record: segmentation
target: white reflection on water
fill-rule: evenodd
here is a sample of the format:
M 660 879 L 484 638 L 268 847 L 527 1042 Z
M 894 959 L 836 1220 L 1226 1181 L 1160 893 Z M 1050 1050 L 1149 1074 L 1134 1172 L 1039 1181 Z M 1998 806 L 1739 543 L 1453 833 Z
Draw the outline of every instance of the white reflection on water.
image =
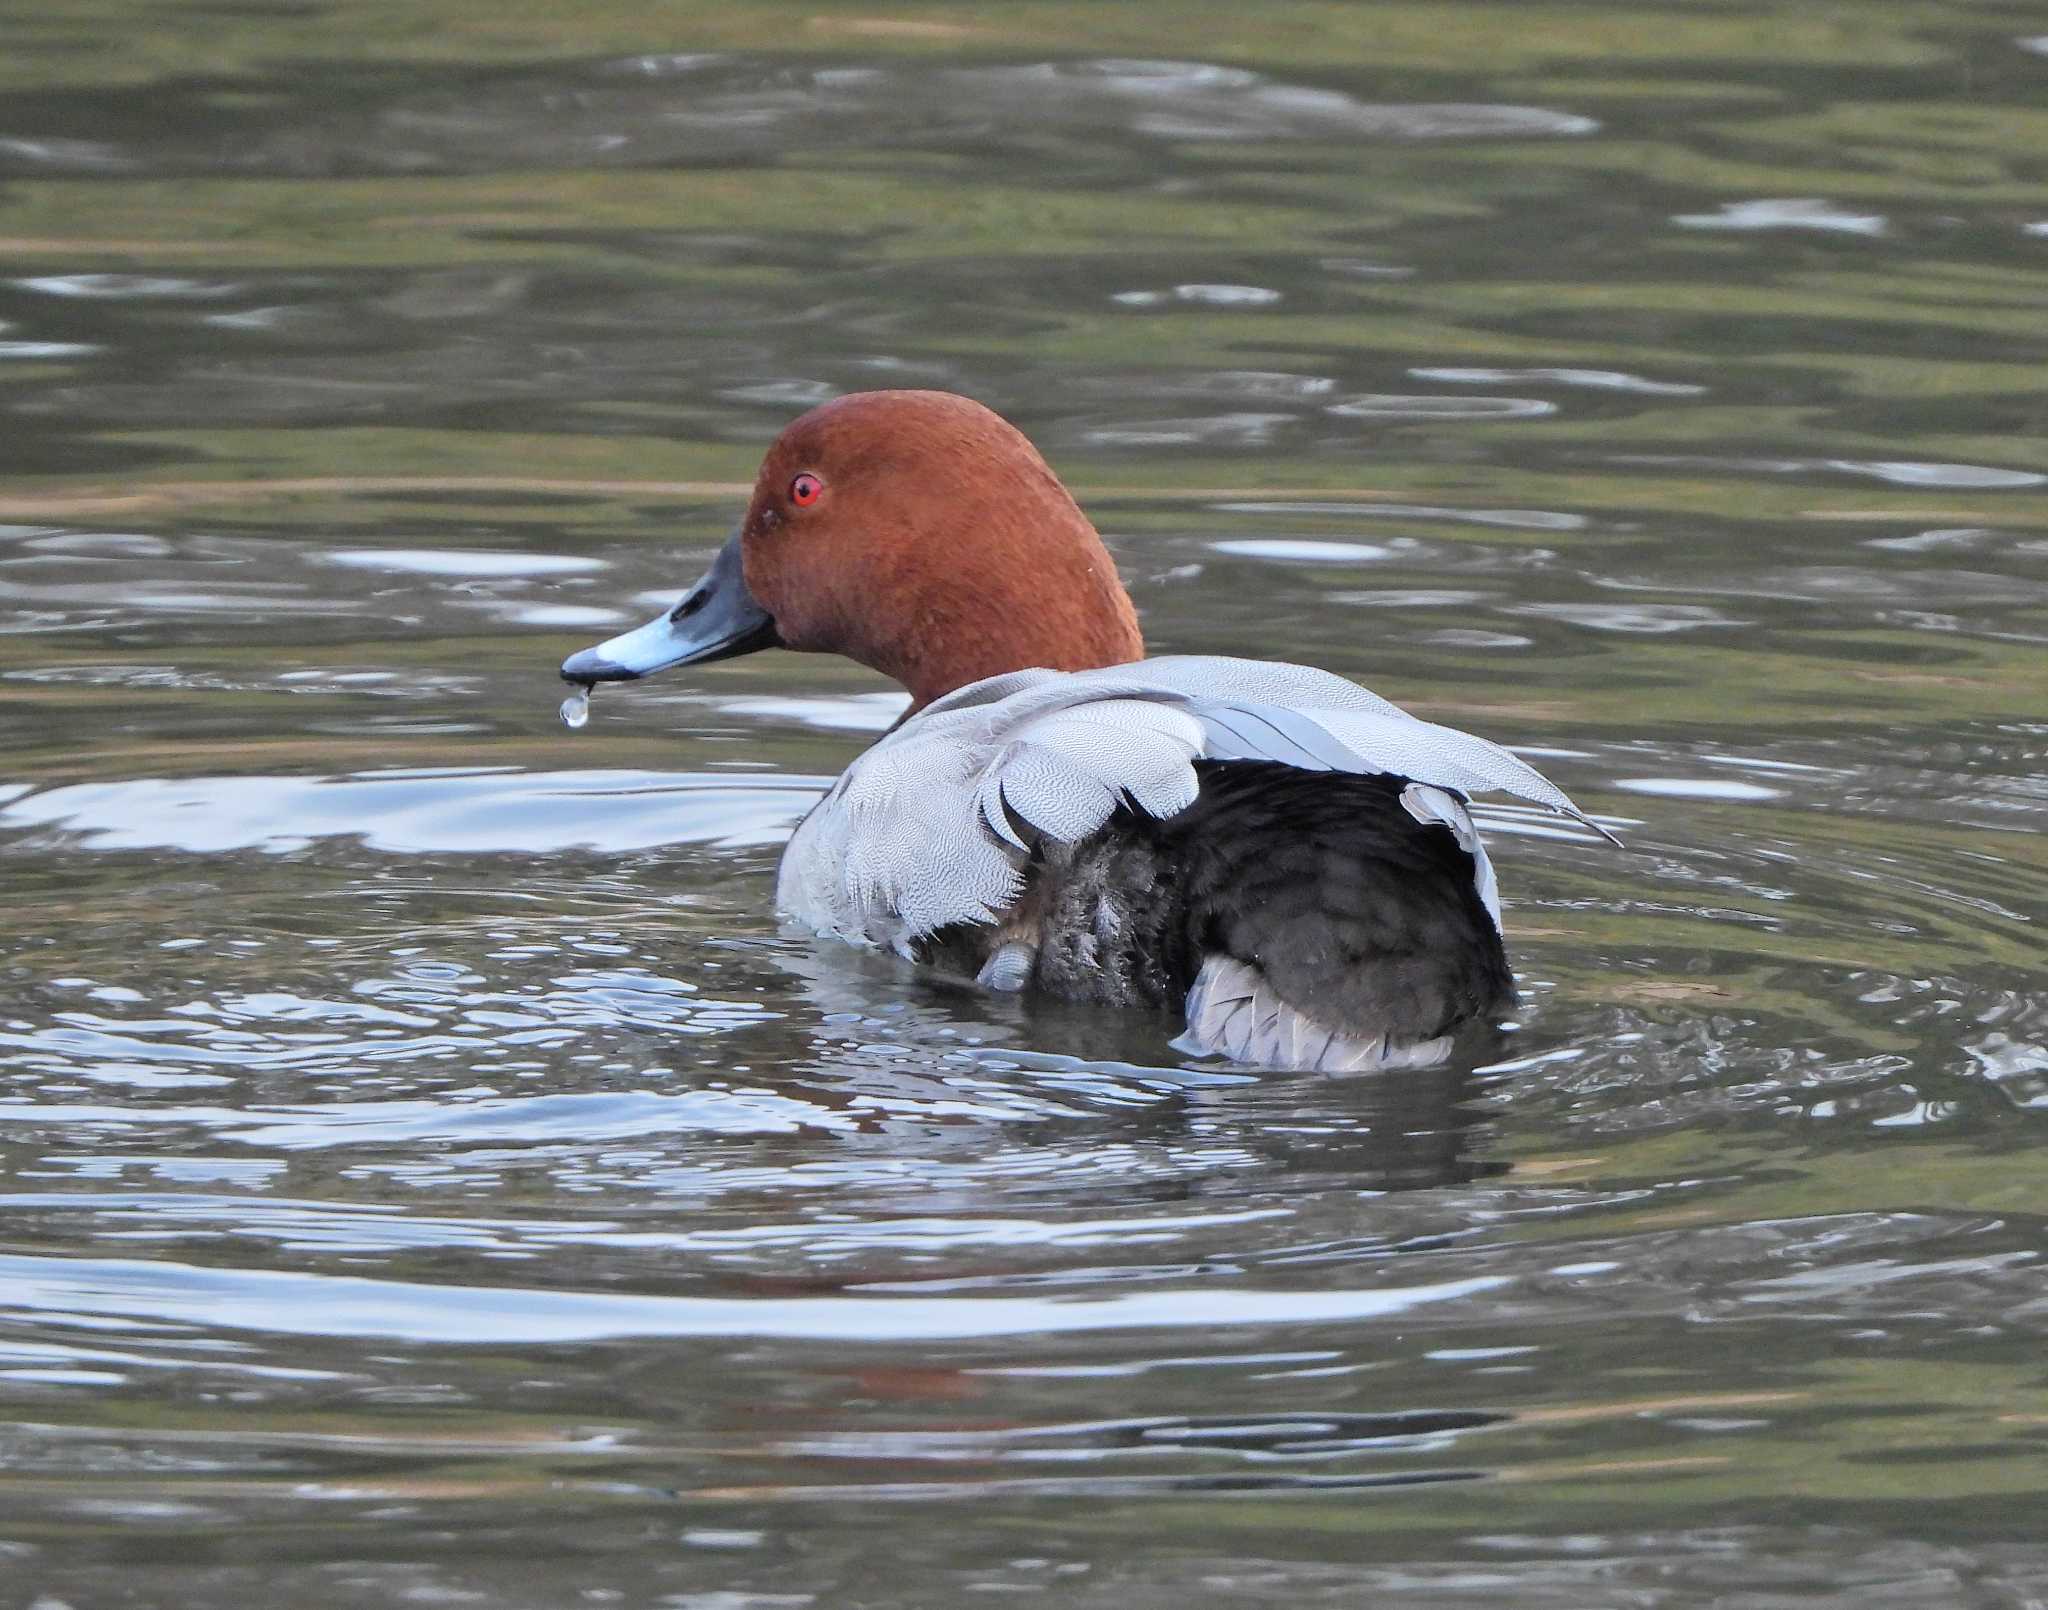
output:
M 1930 529 L 1906 536 L 1866 539 L 1861 546 L 1887 551 L 1916 553 L 1973 549 L 1996 535 L 1990 528 L 1978 527 Z
M 1616 454 L 1615 463 L 1660 467 L 1712 469 L 1743 474 L 1795 475 L 1822 471 L 1865 476 L 1898 485 L 1969 490 L 2019 489 L 2048 484 L 2048 474 L 1995 466 L 1929 461 L 1865 461 L 1842 459 L 1769 459 L 1698 454 Z
M 828 382 L 804 379 L 781 379 L 748 384 L 721 390 L 718 395 L 727 400 L 751 403 L 782 409 L 804 410 L 831 400 L 841 394 L 840 388 Z
M 855 1116 L 818 1104 L 754 1090 L 691 1089 L 680 1091 L 574 1092 L 462 1101 L 447 1097 L 248 1109 L 184 1105 L 166 1111 L 76 1103 L 0 1104 L 0 1130 L 12 1124 L 102 1131 L 175 1122 L 211 1130 L 238 1144 L 287 1151 L 425 1143 L 440 1148 L 496 1143 L 537 1145 L 561 1139 L 586 1144 L 669 1135 L 790 1135 L 804 1130 L 847 1131 L 858 1127 Z M 677 1016 L 662 1024 L 667 1032 L 711 1033 L 776 1015 L 748 1003 L 712 1002 L 722 1021 L 693 1027 Z M 256 1065 L 262 1060 L 244 1055 L 238 1061 Z M 321 1046 L 323 1057 L 344 1048 Z
M 1528 368 L 1420 367 L 1407 371 L 1415 379 L 1476 384 L 1547 382 L 1580 387 L 1651 395 L 1690 396 L 1704 395 L 1708 388 L 1696 384 L 1656 381 L 1619 371 L 1579 368 L 1536 367 Z
M 589 605 L 530 603 L 513 600 L 472 600 L 468 605 L 506 624 L 542 628 L 599 628 L 620 623 L 630 618 L 621 611 Z
M 86 356 L 103 349 L 97 344 L 26 340 L 0 340 L 0 359 L 17 360 L 47 360 Z
M 1098 380 L 1081 382 L 1075 389 L 1085 395 L 1101 394 L 1129 400 L 1177 396 L 1271 403 L 1305 402 L 1330 394 L 1338 384 L 1333 377 L 1274 370 L 1223 369 L 1191 370 L 1137 368 L 1113 370 Z
M 172 849 L 203 854 L 249 849 L 275 853 L 295 851 L 326 837 L 356 837 L 372 849 L 398 853 L 429 852 L 542 854 L 577 849 L 617 852 L 685 842 L 731 847 L 780 843 L 825 785 L 817 778 L 622 771 L 521 772 L 479 771 L 360 773 L 344 777 L 247 776 L 133 780 L 69 785 L 26 795 L 0 808 L 0 828 L 45 828 L 79 836 L 89 847 L 106 850 Z
M 501 1287 L 457 1286 L 290 1272 L 206 1268 L 173 1262 L 0 1256 L 0 1312 L 23 1318 L 51 1310 L 165 1321 L 275 1334 L 383 1338 L 456 1344 L 530 1345 L 640 1336 L 709 1336 L 883 1342 L 1094 1332 L 1139 1328 L 1296 1325 L 1381 1319 L 1503 1288 L 1508 1277 L 1488 1276 L 1368 1290 L 1252 1291 L 1210 1288 L 1136 1292 L 1104 1297 L 831 1296 L 754 1299 L 654 1296 Z
M 109 273 L 79 273 L 21 278 L 10 282 L 21 289 L 64 298 L 94 300 L 162 299 L 214 299 L 234 294 L 240 288 L 233 283 L 200 281 L 180 277 Z
M 1285 1207 L 1115 1217 L 951 1216 L 852 1216 L 799 1223 L 725 1221 L 653 1223 L 647 1217 L 519 1216 L 414 1211 L 395 1203 L 331 1201 L 237 1192 L 51 1190 L 0 1194 L 0 1210 L 84 1216 L 112 1227 L 110 1239 L 153 1231 L 152 1239 L 258 1241 L 301 1252 L 340 1253 L 450 1247 L 524 1256 L 544 1248 L 596 1248 L 697 1253 L 727 1263 L 761 1265 L 796 1255 L 822 1264 L 874 1254 L 956 1253 L 968 1249 L 1072 1249 L 1169 1246 L 1251 1223 L 1285 1221 L 1294 1215 Z
M 1403 418 L 1423 420 L 1488 420 L 1541 417 L 1557 412 L 1557 405 L 1544 399 L 1505 397 L 1463 397 L 1416 395 L 1375 394 L 1356 397 L 1327 407 L 1326 412 L 1334 416 L 1370 418 Z
M 1701 629 L 1735 627 L 1749 624 L 1706 606 L 1675 604 L 1522 604 L 1504 607 L 1503 613 L 1556 620 L 1591 630 L 1644 635 L 1666 635 Z
M 1321 563 L 1356 563 L 1377 561 L 1394 557 L 1397 551 L 1415 545 L 1396 543 L 1387 545 L 1301 539 L 1235 539 L 1211 543 L 1213 551 L 1235 556 L 1294 562 Z
M 1616 778 L 1608 786 L 1627 792 L 1654 796 L 1708 800 L 1757 801 L 1782 797 L 1784 791 L 1762 785 L 1718 778 Z
M 2018 1039 L 2000 1030 L 1963 1045 L 1963 1052 L 1977 1072 L 2018 1107 L 2048 1110 L 2048 1043 Z
M 363 549 L 328 549 L 314 556 L 318 562 L 350 568 L 414 575 L 496 577 L 545 576 L 590 572 L 607 569 L 607 562 L 593 557 L 522 553 L 488 550 L 383 547 Z
M 1887 221 L 1882 215 L 1849 213 L 1820 198 L 1768 199 L 1723 204 L 1717 213 L 1675 215 L 1672 222 L 1691 229 L 1744 231 L 1791 229 L 1878 236 L 1887 232 Z
M 1124 305 L 1141 306 L 1156 305 L 1170 299 L 1186 303 L 1223 307 L 1242 306 L 1270 306 L 1282 300 L 1282 293 L 1268 288 L 1248 285 L 1191 283 L 1176 286 L 1169 292 L 1138 290 L 1116 293 L 1111 299 Z
M 767 695 L 717 699 L 715 707 L 725 713 L 792 722 L 827 730 L 883 733 L 909 708 L 909 694 L 897 691 L 882 691 L 855 695 L 806 697 Z
M 99 142 L 46 136 L 37 138 L 0 137 L 0 156 L 11 157 L 41 166 L 103 172 L 131 167 L 131 163 L 117 154 L 112 147 Z
M 1280 428 L 1292 422 L 1294 415 L 1262 412 L 1234 412 L 1214 416 L 1124 421 L 1087 427 L 1078 434 L 1090 445 L 1113 447 L 1165 447 L 1205 445 L 1242 448 L 1267 445 Z
M 1339 515 L 1357 518 L 1397 518 L 1462 523 L 1518 529 L 1572 531 L 1583 529 L 1590 523 L 1585 516 L 1565 512 L 1511 508 L 1459 508 L 1443 506 L 1359 501 L 1295 500 L 1291 501 L 1232 501 L 1213 504 L 1217 511 L 1277 515 Z

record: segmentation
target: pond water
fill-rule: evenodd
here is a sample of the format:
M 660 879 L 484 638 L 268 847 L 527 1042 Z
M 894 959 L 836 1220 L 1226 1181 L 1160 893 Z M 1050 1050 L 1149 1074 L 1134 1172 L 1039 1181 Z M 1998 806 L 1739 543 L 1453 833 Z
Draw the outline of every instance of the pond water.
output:
M 2038 6 L 1398 4 L 657 7 L 92 1 L 0 21 L 0 1579 L 21 1605 L 958 1606 L 983 1593 L 1098 1606 L 2023 1606 L 2047 1600 L 2048 1064 L 2048 38 Z M 1369 1078 L 1235 1075 L 1183 1064 L 1158 1023 L 988 999 L 780 932 L 769 908 L 780 840 L 901 699 L 849 664 L 773 653 L 601 694 L 580 733 L 557 721 L 561 656 L 672 600 L 723 538 L 764 443 L 812 401 L 899 383 L 969 391 L 1034 437 L 1106 531 L 1157 649 L 1300 658 L 1521 749 L 1627 840 L 1617 852 L 1534 812 L 1487 806 L 1527 1010 L 1493 1063 Z

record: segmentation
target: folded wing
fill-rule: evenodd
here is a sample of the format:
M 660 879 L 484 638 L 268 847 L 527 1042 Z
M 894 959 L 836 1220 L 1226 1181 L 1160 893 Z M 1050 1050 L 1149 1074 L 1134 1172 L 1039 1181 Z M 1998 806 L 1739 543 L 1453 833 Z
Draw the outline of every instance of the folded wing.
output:
M 1415 717 L 1343 679 L 1305 667 L 1211 657 L 1163 658 L 1086 673 L 1014 672 L 941 699 L 860 759 L 800 834 L 795 883 L 833 889 L 832 909 L 794 912 L 840 935 L 907 949 L 915 939 L 954 922 L 993 921 L 1017 899 L 1035 841 L 1075 842 L 1100 829 L 1125 802 L 1163 820 L 1186 808 L 1197 797 L 1196 759 L 1273 761 L 1307 770 L 1395 775 L 1422 785 L 1410 807 L 1420 819 L 1444 821 L 1474 853 L 1475 873 L 1490 894 L 1491 874 L 1463 806 L 1475 792 L 1502 791 L 1562 813 L 1608 836 L 1532 766 L 1486 740 Z

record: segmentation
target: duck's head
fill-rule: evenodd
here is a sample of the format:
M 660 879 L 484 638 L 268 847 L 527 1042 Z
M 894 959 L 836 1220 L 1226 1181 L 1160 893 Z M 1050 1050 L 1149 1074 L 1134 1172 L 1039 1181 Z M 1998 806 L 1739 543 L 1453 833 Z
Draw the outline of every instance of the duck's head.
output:
M 999 416 L 970 399 L 938 391 L 883 391 L 850 395 L 813 409 L 787 427 L 765 456 L 745 517 L 704 576 L 672 610 L 646 625 L 569 657 L 560 674 L 576 684 L 635 679 L 670 667 L 716 660 L 775 646 L 845 654 L 908 687 L 917 708 L 982 677 L 1029 667 L 1076 670 L 1135 661 L 1145 652 L 1131 603 L 1095 529 L 1029 441 Z

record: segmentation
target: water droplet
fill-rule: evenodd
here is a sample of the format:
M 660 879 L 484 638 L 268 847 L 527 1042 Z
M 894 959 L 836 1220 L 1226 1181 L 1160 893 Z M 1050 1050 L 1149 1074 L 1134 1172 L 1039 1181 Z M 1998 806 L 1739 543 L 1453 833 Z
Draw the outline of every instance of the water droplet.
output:
M 564 724 L 572 729 L 581 729 L 588 723 L 591 691 L 587 685 L 578 688 L 563 700 L 559 713 Z

